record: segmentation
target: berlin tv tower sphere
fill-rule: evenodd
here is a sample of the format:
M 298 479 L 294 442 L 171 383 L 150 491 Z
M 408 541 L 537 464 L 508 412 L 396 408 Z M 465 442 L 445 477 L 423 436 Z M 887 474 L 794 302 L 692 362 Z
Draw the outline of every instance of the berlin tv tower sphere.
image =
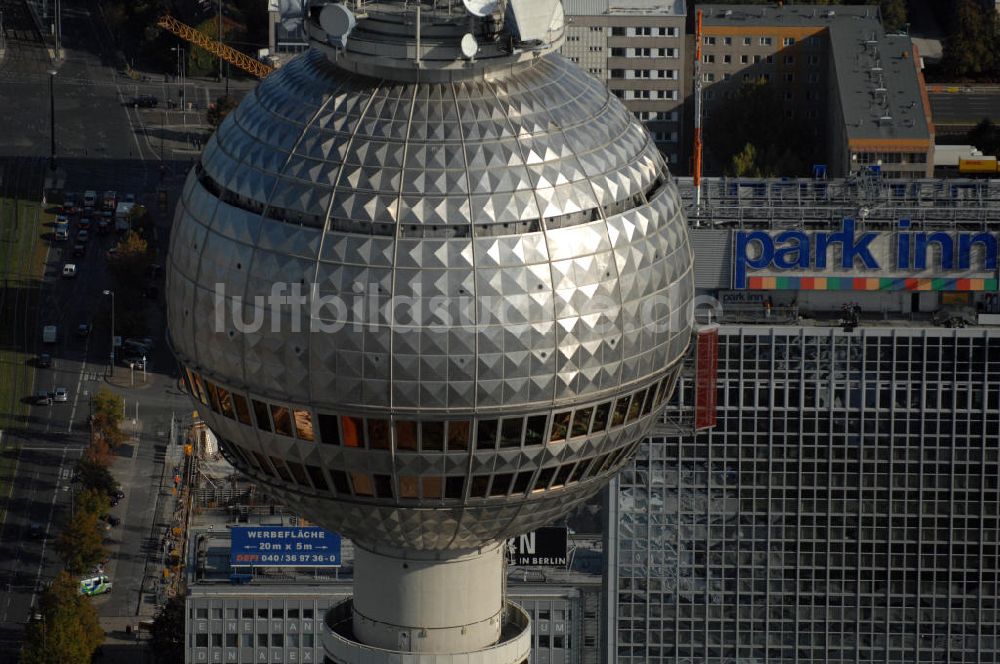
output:
M 168 265 L 167 301 L 170 341 L 202 414 L 236 468 L 304 516 L 359 543 L 413 550 L 471 550 L 552 522 L 598 491 L 629 459 L 673 388 L 691 334 L 692 256 L 676 187 L 649 133 L 603 85 L 556 52 L 564 34 L 560 7 L 541 39 L 530 39 L 526 19 L 509 40 L 485 28 L 470 42 L 461 5 L 452 26 L 427 3 L 422 33 L 413 34 L 413 3 L 369 3 L 355 27 L 343 11 L 332 17 L 315 1 L 306 24 L 314 46 L 270 75 L 224 120 L 190 173 L 174 221 Z

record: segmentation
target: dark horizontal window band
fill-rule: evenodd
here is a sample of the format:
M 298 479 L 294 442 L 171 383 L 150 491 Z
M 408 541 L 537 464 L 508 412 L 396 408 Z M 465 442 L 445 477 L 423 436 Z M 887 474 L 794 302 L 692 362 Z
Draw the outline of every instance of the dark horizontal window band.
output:
M 386 237 L 419 238 L 444 238 L 495 237 L 539 232 L 543 228 L 551 230 L 578 226 L 614 216 L 645 205 L 655 198 L 669 181 L 667 174 L 661 174 L 645 191 L 611 204 L 582 211 L 544 218 L 505 222 L 462 224 L 403 224 L 376 222 L 366 222 L 336 218 L 329 219 L 329 230 L 345 233 Z M 324 217 L 289 209 L 272 206 L 247 198 L 223 187 L 210 176 L 199 161 L 195 166 L 196 177 L 203 188 L 222 202 L 255 215 L 285 223 L 321 229 L 326 226 Z

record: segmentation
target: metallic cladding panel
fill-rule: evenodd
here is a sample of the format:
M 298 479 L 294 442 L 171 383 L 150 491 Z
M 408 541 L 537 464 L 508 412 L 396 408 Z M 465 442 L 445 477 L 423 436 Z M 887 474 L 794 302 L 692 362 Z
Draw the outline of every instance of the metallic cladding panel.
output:
M 596 406 L 656 384 L 677 370 L 690 336 L 688 309 L 693 296 L 692 254 L 675 186 L 650 138 L 615 97 L 560 56 L 548 55 L 514 74 L 447 84 L 403 84 L 345 73 L 310 51 L 269 76 L 222 124 L 187 181 L 172 233 L 166 292 L 171 341 L 182 364 L 232 393 L 310 413 L 418 420 L 517 416 Z M 543 525 L 591 495 L 624 463 L 625 458 L 568 486 L 487 499 L 408 500 L 323 493 L 300 481 L 261 474 L 235 458 L 237 465 L 316 522 L 355 538 L 417 548 L 467 548 Z M 357 471 L 390 477 L 394 487 L 405 477 L 531 472 L 626 451 L 647 429 L 656 411 L 620 428 L 558 443 L 450 454 L 345 448 L 268 433 L 202 408 L 228 450 L 284 461 L 293 473 L 304 464 L 321 473 Z M 302 306 L 272 303 L 274 296 L 303 296 Z
M 694 271 L 695 287 L 701 289 L 714 289 L 723 288 L 727 289 L 732 287 L 732 248 L 733 230 L 724 229 L 707 229 L 689 228 L 688 233 L 692 249 L 698 257 Z

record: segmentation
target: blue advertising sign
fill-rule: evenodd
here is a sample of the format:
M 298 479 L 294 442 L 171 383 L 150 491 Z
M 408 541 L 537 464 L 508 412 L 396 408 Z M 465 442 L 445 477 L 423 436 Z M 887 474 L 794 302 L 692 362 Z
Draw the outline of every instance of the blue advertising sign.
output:
M 313 527 L 241 526 L 231 528 L 231 565 L 235 567 L 341 567 L 341 542 L 339 534 L 329 532 L 321 528 Z
M 912 229 L 910 219 L 900 219 L 894 228 L 883 231 L 865 231 L 852 218 L 844 218 L 839 230 L 820 231 L 806 230 L 761 230 L 735 232 L 733 287 L 737 289 L 766 290 L 780 289 L 801 290 L 997 290 L 998 238 L 994 233 L 981 231 L 961 232 L 946 230 L 929 231 Z

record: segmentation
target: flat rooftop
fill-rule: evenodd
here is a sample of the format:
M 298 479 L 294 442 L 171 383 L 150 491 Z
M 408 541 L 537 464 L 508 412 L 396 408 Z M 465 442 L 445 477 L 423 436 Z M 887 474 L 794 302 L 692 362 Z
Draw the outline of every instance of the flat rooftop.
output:
M 565 15 L 570 16 L 636 15 L 674 17 L 686 17 L 686 5 L 685 0 L 564 0 L 563 4 Z

